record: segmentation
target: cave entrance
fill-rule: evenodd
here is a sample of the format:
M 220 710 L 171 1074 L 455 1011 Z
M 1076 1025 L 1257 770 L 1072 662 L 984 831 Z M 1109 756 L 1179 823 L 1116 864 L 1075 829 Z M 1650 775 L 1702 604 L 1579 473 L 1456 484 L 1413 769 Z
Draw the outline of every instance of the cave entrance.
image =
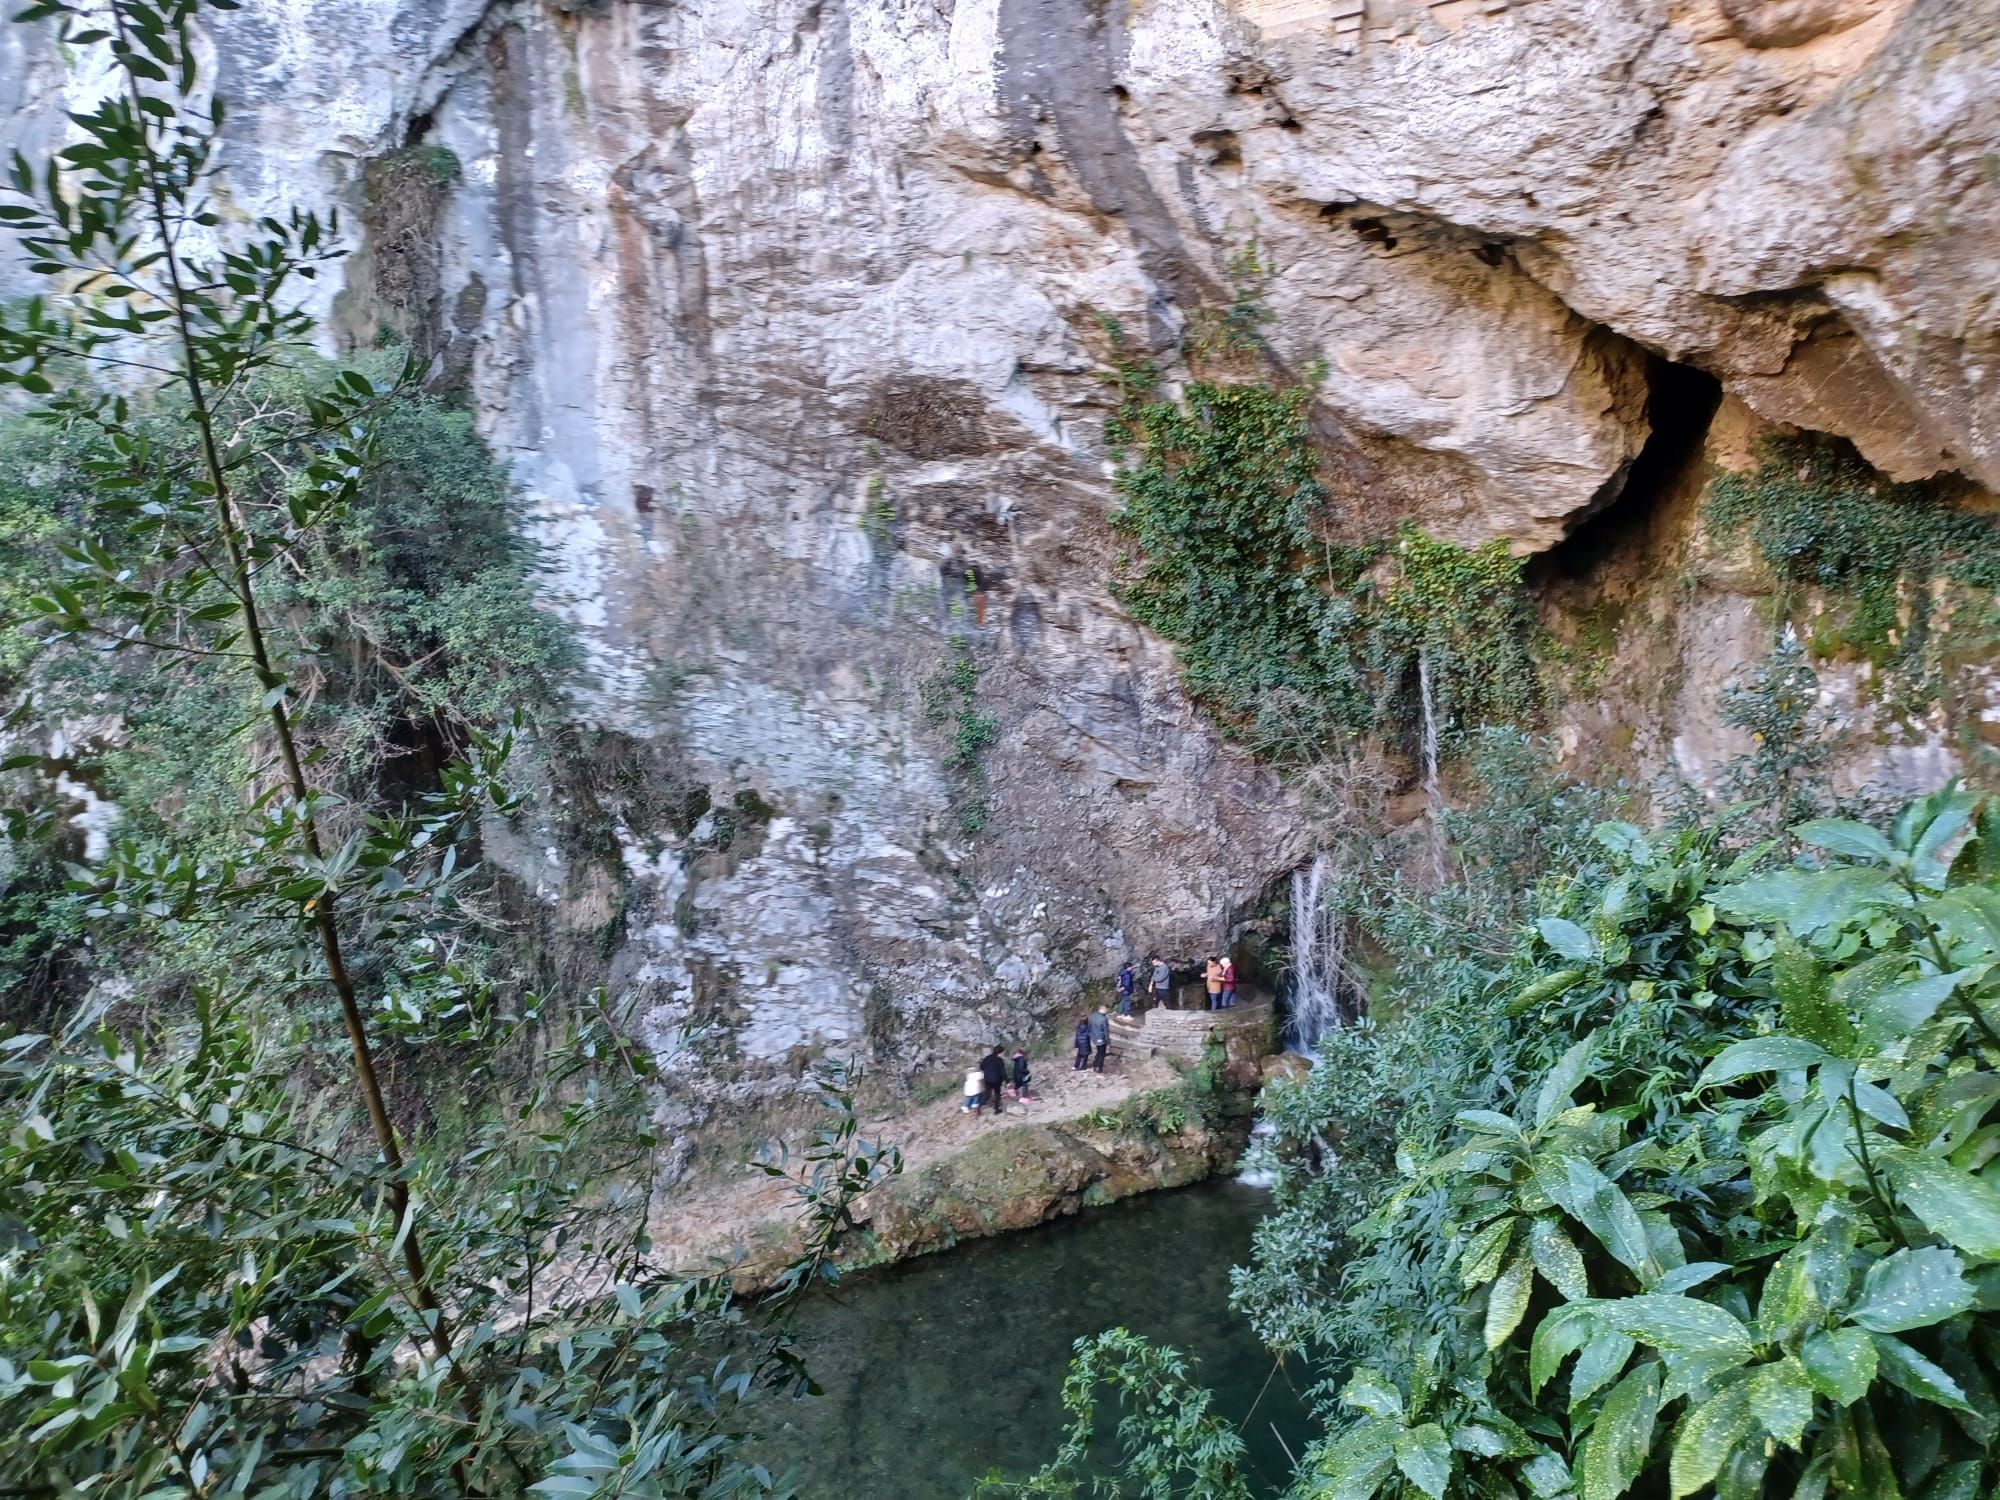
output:
M 1618 546 L 1650 521 L 1692 465 L 1699 463 L 1723 391 L 1718 378 L 1694 367 L 1653 356 L 1648 367 L 1649 394 L 1645 409 L 1650 432 L 1640 451 L 1623 472 L 1606 484 L 1602 497 L 1562 539 L 1530 564 L 1530 582 L 1536 584 L 1581 578 L 1593 572 Z

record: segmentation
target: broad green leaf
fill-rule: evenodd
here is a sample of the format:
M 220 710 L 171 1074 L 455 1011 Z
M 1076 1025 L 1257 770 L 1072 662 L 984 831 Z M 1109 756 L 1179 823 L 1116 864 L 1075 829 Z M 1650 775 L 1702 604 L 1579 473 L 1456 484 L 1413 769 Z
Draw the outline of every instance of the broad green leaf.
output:
M 1560 956 L 1574 962 L 1587 962 L 1595 960 L 1599 955 L 1598 944 L 1588 933 L 1574 922 L 1558 917 L 1546 917 L 1537 921 L 1537 929 L 1545 942 Z
M 1526 1313 L 1532 1291 L 1533 1263 L 1529 1255 L 1523 1253 L 1518 1255 L 1493 1284 L 1489 1292 L 1484 1325 L 1484 1338 L 1487 1349 L 1494 1349 L 1505 1343 L 1518 1327 Z
M 1346 1404 L 1371 1416 L 1401 1419 L 1405 1410 L 1402 1394 L 1392 1382 L 1375 1370 L 1364 1366 L 1355 1371 L 1341 1392 L 1341 1400 Z
M 1535 1444 L 1519 1426 L 1490 1412 L 1461 1422 L 1451 1432 L 1451 1445 L 1456 1450 L 1487 1458 L 1527 1456 L 1535 1451 Z
M 1831 998 L 1831 975 L 1804 946 L 1788 936 L 1779 943 L 1773 966 L 1773 984 L 1781 1004 L 1781 1019 L 1784 1033 L 1819 1045 L 1838 1055 L 1851 1055 L 1856 1039 L 1855 1028 L 1845 1013 Z
M 1414 1486 L 1433 1500 L 1442 1500 L 1451 1477 L 1452 1450 L 1444 1432 L 1438 1424 L 1429 1422 L 1403 1432 L 1394 1441 L 1394 1451 L 1396 1466 Z
M 1590 1296 L 1584 1259 L 1557 1219 L 1550 1217 L 1538 1217 L 1531 1223 L 1529 1248 L 1538 1271 L 1568 1303 L 1583 1301 Z
M 1808 1464 L 1790 1500 L 1824 1500 L 1829 1491 L 1833 1467 L 1831 1456 L 1823 1452 Z
M 1569 1106 L 1574 1091 L 1588 1075 L 1594 1050 L 1594 1036 L 1586 1036 L 1569 1048 L 1545 1077 L 1539 1092 L 1535 1114 L 1535 1125 L 1540 1128 Z
M 1796 1071 L 1809 1068 L 1827 1060 L 1829 1055 L 1822 1046 L 1800 1038 L 1774 1035 L 1752 1038 L 1732 1044 L 1710 1062 L 1696 1083 L 1697 1090 L 1728 1082 L 1755 1073 Z
M 1651 1359 L 1635 1368 L 1608 1395 L 1584 1442 L 1577 1471 L 1579 1500 L 1620 1500 L 1644 1468 L 1651 1446 L 1660 1400 L 1660 1365 Z
M 1949 937 L 1955 948 L 1969 948 L 2000 957 L 2000 892 L 1983 886 L 1961 888 L 1925 904 L 1922 912 Z
M 1320 1483 L 1313 1492 L 1327 1500 L 1368 1500 L 1396 1467 L 1395 1439 L 1401 1429 L 1393 1422 L 1370 1418 L 1345 1432 L 1331 1447 L 1319 1464 Z
M 1579 1349 L 1594 1336 L 1595 1326 L 1591 1305 L 1569 1304 L 1550 1312 L 1537 1327 L 1530 1346 L 1530 1390 L 1537 1395 L 1565 1359 Z
M 1621 1263 L 1629 1268 L 1646 1284 L 1656 1280 L 1661 1270 L 1656 1260 L 1642 1219 L 1622 1190 L 1596 1166 L 1573 1156 L 1565 1159 L 1569 1208 Z
M 1894 983 L 1870 994 L 1859 1009 L 1858 1031 L 1862 1045 L 1878 1051 L 1910 1033 L 1930 1019 L 1957 987 L 1959 976 L 1954 973 L 1933 975 Z
M 1755 1355 L 1755 1343 L 1748 1329 L 1728 1310 L 1684 1296 L 1652 1294 L 1612 1300 L 1593 1305 L 1593 1315 L 1602 1326 L 1613 1328 L 1650 1346 L 1677 1354 L 1716 1357 L 1745 1364 Z
M 1977 1500 L 1981 1493 L 1982 1464 L 1975 1460 L 1964 1460 L 1959 1462 L 1945 1465 L 1931 1479 L 1918 1494 L 1917 1500 Z
M 1520 1139 L 1523 1133 L 1519 1124 L 1506 1115 L 1490 1110 L 1469 1110 L 1460 1112 L 1454 1117 L 1457 1123 L 1468 1128 L 1490 1134 L 1502 1135 L 1514 1139 Z
M 1803 843 L 1857 859 L 1887 862 L 1895 853 L 1894 847 L 1886 836 L 1868 825 L 1847 820 L 1821 819 L 1796 825 L 1792 831 Z
M 1878 1334 L 1873 1339 L 1881 1377 L 1913 1395 L 1952 1410 L 1970 1413 L 1973 1409 L 1966 1399 L 1964 1390 L 1948 1372 L 1900 1340 Z
M 1758 1423 L 1749 1406 L 1746 1382 L 1738 1381 L 1694 1407 L 1683 1421 L 1676 1438 L 1669 1465 L 1669 1493 L 1677 1500 L 1713 1482 L 1734 1449 L 1757 1433 Z
M 1798 1448 L 1813 1411 L 1813 1386 L 1801 1362 L 1789 1354 L 1751 1369 L 1746 1387 L 1750 1409 L 1766 1432 L 1784 1446 Z
M 1551 1500 L 1568 1492 L 1572 1486 L 1572 1477 L 1569 1469 L 1560 1456 L 1552 1451 L 1544 1449 L 1522 1466 L 1521 1476 L 1536 1500 Z
M 1753 878 L 1718 891 L 1713 898 L 1719 910 L 1739 920 L 1756 923 L 1783 923 L 1795 936 L 1806 937 L 1825 928 L 1844 923 L 1873 907 L 1909 905 L 1908 898 L 1885 873 L 1867 868 L 1843 867 L 1819 871 L 1787 870 Z
M 1979 1178 L 1933 1156 L 1905 1148 L 1888 1147 L 1880 1152 L 1882 1167 L 1904 1204 L 1926 1227 L 1968 1255 L 1981 1259 L 2000 1259 L 2000 1193 Z
M 1584 1346 L 1573 1369 L 1569 1394 L 1569 1404 L 1572 1412 L 1618 1377 L 1625 1367 L 1635 1347 L 1635 1340 L 1617 1331 L 1600 1332 Z
M 1878 1361 L 1871 1337 L 1862 1329 L 1843 1328 L 1816 1334 L 1807 1339 L 1800 1352 L 1802 1365 L 1815 1390 L 1841 1405 L 1849 1405 L 1863 1397 L 1876 1376 Z
M 1480 1231 L 1466 1247 L 1461 1263 L 1461 1281 L 1467 1288 L 1474 1288 L 1484 1284 L 1498 1274 L 1513 1235 L 1517 1219 L 1509 1216 L 1497 1220 Z
M 1522 989 L 1507 1006 L 1508 1015 L 1520 1015 L 1546 1000 L 1556 997 L 1573 987 L 1583 976 L 1585 971 L 1577 968 L 1566 968 L 1545 976 Z
M 1687 1292 L 1732 1269 L 1727 1263 L 1710 1261 L 1693 1263 L 1668 1270 L 1647 1290 L 1658 1293 L 1676 1294 Z
M 1964 1280 L 1960 1258 L 1949 1250 L 1935 1247 L 1895 1252 L 1869 1267 L 1859 1299 L 1848 1311 L 1849 1320 L 1875 1333 L 1888 1333 L 1931 1326 L 1970 1308 L 1974 1301 L 1974 1289 Z

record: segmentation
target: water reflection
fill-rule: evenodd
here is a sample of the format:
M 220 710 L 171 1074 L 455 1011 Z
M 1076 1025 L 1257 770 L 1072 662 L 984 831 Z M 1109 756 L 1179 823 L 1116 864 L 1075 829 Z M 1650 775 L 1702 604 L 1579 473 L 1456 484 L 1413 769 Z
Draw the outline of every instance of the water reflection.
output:
M 767 1412 L 759 1456 L 775 1468 L 796 1465 L 807 1500 L 945 1500 L 966 1495 L 975 1479 L 997 1466 L 1013 1477 L 1032 1471 L 1054 1451 L 1061 1418 L 1059 1391 L 1076 1338 L 1121 1325 L 1192 1355 L 1224 1414 L 1241 1424 L 1265 1492 L 1276 1494 L 1289 1467 L 1280 1440 L 1298 1453 L 1311 1427 L 1291 1382 L 1297 1364 L 1274 1372 L 1274 1360 L 1227 1304 L 1229 1268 L 1248 1259 L 1251 1228 L 1269 1201 L 1264 1192 L 1237 1182 L 1219 1181 L 1180 1191 L 1148 1195 L 1017 1235 L 982 1241 L 855 1279 L 801 1314 L 801 1351 L 826 1394 Z

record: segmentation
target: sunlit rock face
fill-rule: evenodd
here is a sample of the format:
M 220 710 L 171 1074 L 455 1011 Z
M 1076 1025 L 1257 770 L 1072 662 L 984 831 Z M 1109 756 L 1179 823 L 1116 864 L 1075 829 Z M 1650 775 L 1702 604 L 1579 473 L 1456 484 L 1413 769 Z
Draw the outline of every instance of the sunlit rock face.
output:
M 1452 540 L 1541 552 L 1622 494 L 1653 429 L 1662 360 L 1710 372 L 1746 418 L 1841 433 L 1897 478 L 1953 472 L 2000 485 L 1994 286 L 2000 285 L 2000 6 L 1948 0 L 712 0 L 265 0 L 216 21 L 220 84 L 233 100 L 231 206 L 335 205 L 360 252 L 320 295 L 330 337 L 357 344 L 393 330 L 433 355 L 517 476 L 551 551 L 550 598 L 580 626 L 593 664 L 580 715 L 631 738 L 655 772 L 706 788 L 712 809 L 685 825 L 621 823 L 616 861 L 587 862 L 533 829 L 493 841 L 550 903 L 602 916 L 604 880 L 619 885 L 614 983 L 661 1047 L 692 1026 L 719 1027 L 688 1087 L 707 1098 L 759 1093 L 819 1047 L 927 1062 L 1044 1019 L 1134 947 L 1194 958 L 1306 851 L 1306 819 L 1279 780 L 1219 740 L 1177 689 L 1171 650 L 1120 611 L 1107 453 L 1106 316 L 1139 348 L 1167 348 L 1200 307 L 1255 293 L 1280 377 L 1316 380 L 1315 421 L 1339 504 L 1378 532 L 1406 518 Z M 986 826 L 961 827 L 969 792 L 921 687 L 952 660 L 963 638 L 999 737 L 984 753 Z M 13 27 L 0 40 L 0 100 L 11 136 L 46 145 L 66 86 L 45 39 Z M 1754 641 L 1741 594 L 1719 584 L 1684 602 L 1701 680 Z M 1656 695 L 1658 769 L 1704 735 L 1701 705 Z M 385 160 L 416 150 L 438 170 L 433 191 L 383 191 Z M 1588 714 L 1568 726 L 1587 757 Z

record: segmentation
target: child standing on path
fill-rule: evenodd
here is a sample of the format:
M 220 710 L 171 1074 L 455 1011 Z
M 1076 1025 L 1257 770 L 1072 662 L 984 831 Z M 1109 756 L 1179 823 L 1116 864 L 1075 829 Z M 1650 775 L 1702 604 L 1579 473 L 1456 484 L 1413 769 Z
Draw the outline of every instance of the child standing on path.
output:
M 983 1076 L 979 1067 L 975 1066 L 967 1070 L 964 1081 L 961 1113 L 977 1113 L 983 1096 L 984 1088 Z
M 1030 1091 L 1030 1067 L 1025 1049 L 1017 1047 L 1012 1056 L 1012 1081 L 1017 1101 L 1028 1101 L 1034 1098 Z
M 1088 1067 L 1091 1042 L 1091 1030 L 1088 1018 L 1078 1021 L 1074 1032 L 1073 1043 L 1075 1051 L 1075 1059 L 1073 1071 L 1083 1071 Z

